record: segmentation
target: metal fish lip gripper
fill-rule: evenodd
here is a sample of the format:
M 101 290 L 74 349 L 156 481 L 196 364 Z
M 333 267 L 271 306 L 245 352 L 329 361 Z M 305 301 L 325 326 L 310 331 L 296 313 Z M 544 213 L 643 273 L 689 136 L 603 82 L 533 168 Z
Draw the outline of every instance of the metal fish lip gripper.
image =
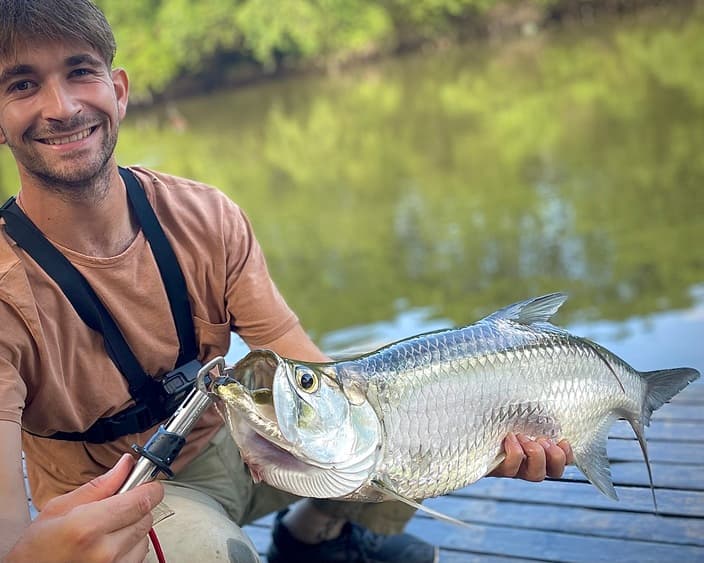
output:
M 202 414 L 213 402 L 213 397 L 208 388 L 213 381 L 225 375 L 225 362 L 224 357 L 218 356 L 206 363 L 198 372 L 195 384 L 192 389 L 165 425 L 161 425 L 155 433 L 143 447 L 135 444 L 131 447 L 141 456 L 118 493 L 119 494 L 130 490 L 141 484 L 151 481 L 161 472 L 170 477 L 174 475 L 170 467 L 185 443 L 186 437 Z M 217 369 L 217 374 L 214 378 L 210 372 Z

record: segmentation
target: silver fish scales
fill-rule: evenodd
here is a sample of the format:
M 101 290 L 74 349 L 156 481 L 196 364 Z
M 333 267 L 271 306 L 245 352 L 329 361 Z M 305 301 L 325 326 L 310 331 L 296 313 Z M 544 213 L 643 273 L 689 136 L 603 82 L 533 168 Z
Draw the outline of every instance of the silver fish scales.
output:
M 215 389 L 226 405 L 225 413 L 233 435 L 255 477 L 301 496 L 379 500 L 384 498 L 419 499 L 445 494 L 471 483 L 490 472 L 503 458 L 503 440 L 509 431 L 570 441 L 577 466 L 601 492 L 616 499 L 606 452 L 606 435 L 615 418 L 628 419 L 636 434 L 648 464 L 643 425 L 648 425 L 652 412 L 699 376 L 696 370 L 685 368 L 640 373 L 600 345 L 576 336 L 547 322 L 567 298 L 559 293 L 527 300 L 505 308 L 469 326 L 414 336 L 354 359 L 320 364 L 292 361 L 268 351 L 253 351 L 234 368 L 235 381 Z

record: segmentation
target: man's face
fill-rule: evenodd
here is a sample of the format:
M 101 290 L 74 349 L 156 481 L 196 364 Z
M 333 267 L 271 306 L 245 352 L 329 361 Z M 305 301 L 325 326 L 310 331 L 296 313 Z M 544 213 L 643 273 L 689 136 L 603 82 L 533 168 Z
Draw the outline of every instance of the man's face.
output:
M 21 174 L 58 187 L 76 186 L 95 178 L 105 167 L 112 155 L 116 143 L 119 124 L 125 114 L 128 94 L 127 76 L 121 69 L 111 71 L 92 48 L 82 43 L 50 43 L 42 45 L 29 45 L 20 49 L 12 60 L 0 60 L 0 143 L 6 143 L 13 153 Z

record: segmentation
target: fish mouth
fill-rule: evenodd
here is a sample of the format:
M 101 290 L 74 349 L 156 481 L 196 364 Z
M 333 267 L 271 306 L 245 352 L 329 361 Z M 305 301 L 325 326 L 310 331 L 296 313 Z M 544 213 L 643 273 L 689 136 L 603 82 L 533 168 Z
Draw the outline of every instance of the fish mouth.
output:
M 260 353 L 248 356 L 237 364 L 233 371 L 239 375 L 237 379 L 230 378 L 223 384 L 215 386 L 213 390 L 224 402 L 225 418 L 242 451 L 247 453 L 250 467 L 258 465 L 257 461 L 261 458 L 273 463 L 273 457 L 278 464 L 301 469 L 315 467 L 326 469 L 333 465 L 307 458 L 304 462 L 296 453 L 297 444 L 290 442 L 284 435 L 279 425 L 275 410 L 273 396 L 273 382 L 278 372 L 287 368 L 275 353 L 261 350 Z
M 265 355 L 257 361 L 249 364 L 238 363 L 235 370 L 241 373 L 238 379 L 228 378 L 226 382 L 215 386 L 213 390 L 225 403 L 225 415 L 226 420 L 236 417 L 240 420 L 235 423 L 239 427 L 243 422 L 265 440 L 282 449 L 287 451 L 291 446 L 282 433 L 275 413 L 272 390 L 274 377 L 279 366 L 278 362 L 274 363 L 275 359 Z

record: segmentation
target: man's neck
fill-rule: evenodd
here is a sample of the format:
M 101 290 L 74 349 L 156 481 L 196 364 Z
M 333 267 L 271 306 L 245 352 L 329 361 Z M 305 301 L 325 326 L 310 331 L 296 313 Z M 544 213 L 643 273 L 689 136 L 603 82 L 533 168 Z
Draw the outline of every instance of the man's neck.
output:
M 79 192 L 75 191 L 69 195 L 61 191 L 49 189 L 33 179 L 22 177 L 22 186 L 17 201 L 26 214 L 45 235 L 49 239 L 63 246 L 82 254 L 98 257 L 110 257 L 118 255 L 127 249 L 138 233 L 139 226 L 131 211 L 124 186 L 116 166 L 106 177 L 100 180 L 101 184 L 87 186 Z

